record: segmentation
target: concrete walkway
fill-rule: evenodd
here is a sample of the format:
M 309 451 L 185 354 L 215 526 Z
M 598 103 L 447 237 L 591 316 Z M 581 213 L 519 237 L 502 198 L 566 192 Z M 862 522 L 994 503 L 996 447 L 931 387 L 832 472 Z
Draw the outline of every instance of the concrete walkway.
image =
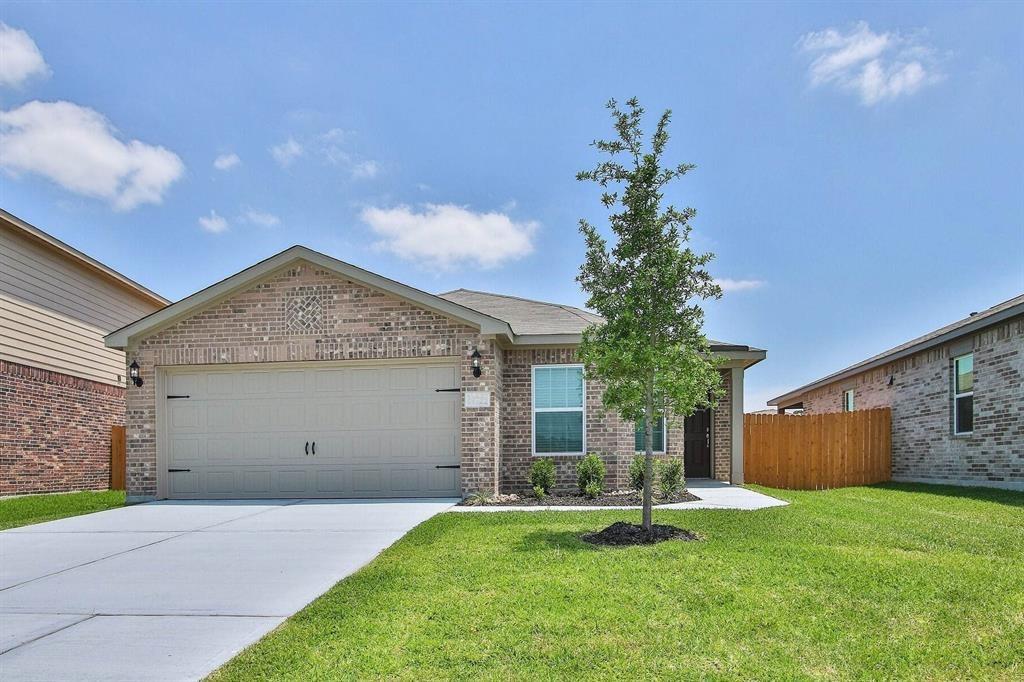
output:
M 189 680 L 203 677 L 378 554 L 418 524 L 452 505 L 456 500 L 308 500 L 161 502 L 123 508 L 0 532 L 0 680 Z
M 713 509 L 754 510 L 789 505 L 784 501 L 743 487 L 706 479 L 697 479 L 687 482 L 687 489 L 701 499 L 697 501 L 676 503 L 656 506 L 656 510 Z M 596 506 L 540 505 L 534 506 L 495 505 L 491 506 L 453 506 L 447 511 L 454 512 L 542 511 L 597 511 L 641 509 L 639 506 Z

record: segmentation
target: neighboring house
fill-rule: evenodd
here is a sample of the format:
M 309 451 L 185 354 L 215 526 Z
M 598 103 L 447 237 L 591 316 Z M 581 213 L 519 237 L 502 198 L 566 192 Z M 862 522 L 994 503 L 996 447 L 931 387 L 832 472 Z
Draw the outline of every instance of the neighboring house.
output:
M 125 423 L 125 353 L 104 346 L 103 335 L 167 304 L 167 300 L 7 212 L 0 209 L 0 495 L 108 488 L 111 426 Z
M 892 473 L 894 480 L 991 486 L 1024 489 L 1024 294 L 972 315 L 767 402 L 782 411 L 801 407 L 807 414 L 889 407 L 892 411 Z
M 523 491 L 535 455 L 555 458 L 561 487 L 574 481 L 574 465 L 584 452 L 599 452 L 607 463 L 609 485 L 626 486 L 626 470 L 635 450 L 635 427 L 601 411 L 601 386 L 585 379 L 575 353 L 583 328 L 601 319 L 578 308 L 462 290 L 434 296 L 297 245 L 107 336 L 107 346 L 127 351 L 129 362 L 138 362 L 142 386 L 128 388 L 127 475 L 130 498 L 347 497 L 457 496 L 474 491 Z M 716 410 L 691 416 L 687 433 L 661 429 L 659 444 L 689 461 L 688 475 L 742 482 L 743 369 L 766 357 L 763 350 L 713 342 L 714 352 L 722 358 L 726 395 Z

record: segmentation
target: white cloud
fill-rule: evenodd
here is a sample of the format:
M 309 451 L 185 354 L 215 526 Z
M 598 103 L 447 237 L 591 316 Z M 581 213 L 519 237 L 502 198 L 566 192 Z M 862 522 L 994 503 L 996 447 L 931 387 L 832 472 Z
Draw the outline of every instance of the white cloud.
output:
M 361 211 L 361 217 L 382 240 L 375 243 L 375 247 L 392 253 L 404 259 L 418 262 L 428 267 L 442 269 L 468 264 L 483 268 L 492 268 L 510 260 L 521 258 L 533 251 L 532 237 L 539 225 L 534 221 L 516 222 L 505 214 L 494 212 L 479 213 L 453 204 L 427 204 L 418 212 L 405 206 L 388 209 L 369 207 Z
M 294 138 L 290 138 L 282 144 L 271 147 L 270 151 L 274 159 L 283 167 L 288 167 L 298 158 L 304 154 L 305 150 Z
M 816 55 L 809 67 L 808 76 L 812 87 L 830 85 L 857 95 L 866 107 L 915 92 L 942 79 L 934 49 L 922 43 L 919 36 L 904 36 L 897 33 L 874 33 L 866 22 L 862 21 L 845 33 L 835 27 L 803 35 L 797 44 L 801 52 Z
M 722 288 L 723 292 L 735 292 L 752 290 L 760 288 L 766 283 L 762 280 L 750 279 L 715 278 L 715 282 Z
M 379 173 L 379 167 L 376 161 L 370 160 L 366 160 L 364 161 L 358 162 L 353 165 L 351 171 L 353 177 L 359 179 L 372 179 Z
M 0 21 L 0 86 L 13 87 L 19 87 L 27 80 L 36 76 L 46 76 L 50 75 L 50 70 L 36 44 L 30 36 L 23 30 L 11 27 Z
M 273 227 L 281 223 L 279 217 L 271 213 L 250 208 L 243 212 L 241 219 L 243 221 L 263 227 Z
M 212 209 L 209 216 L 202 216 L 198 219 L 198 223 L 203 230 L 215 234 L 222 233 L 228 229 L 229 225 L 226 219 L 219 215 Z
M 240 164 L 241 161 L 238 155 L 233 153 L 219 155 L 215 158 L 213 165 L 217 170 L 226 171 Z
M 177 155 L 163 147 L 149 145 L 137 140 L 121 141 L 117 131 L 104 116 L 94 110 L 65 101 L 51 102 L 32 101 L 10 111 L 0 111 L 0 165 L 10 174 L 33 173 L 45 177 L 74 193 L 109 200 L 116 211 L 126 211 L 144 203 L 160 204 L 168 188 L 184 174 L 184 165 Z

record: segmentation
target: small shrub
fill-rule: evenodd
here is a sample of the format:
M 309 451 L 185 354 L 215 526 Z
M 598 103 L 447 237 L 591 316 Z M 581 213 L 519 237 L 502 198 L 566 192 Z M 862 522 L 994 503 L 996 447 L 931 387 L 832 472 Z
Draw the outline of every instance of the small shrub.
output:
M 682 491 L 684 485 L 682 460 L 678 458 L 671 458 L 661 462 L 659 468 L 660 488 L 663 495 L 669 497 Z
M 631 488 L 638 492 L 642 492 L 644 483 L 645 469 L 645 456 L 642 454 L 636 454 L 629 465 L 628 474 Z
M 534 485 L 533 488 L 533 492 L 535 496 L 538 500 L 542 500 L 547 494 L 543 487 L 538 485 Z
M 578 485 L 580 492 L 592 498 L 597 496 L 603 491 L 603 487 L 605 475 L 605 466 L 602 460 L 594 453 L 590 453 L 583 458 L 577 465 L 577 469 Z M 595 495 L 590 495 L 589 491 L 596 489 Z
M 486 491 L 476 491 L 468 494 L 464 500 L 465 504 L 469 506 L 479 506 L 486 505 L 493 497 L 493 493 Z
M 545 495 L 550 494 L 551 489 L 554 487 L 556 478 L 554 461 L 549 458 L 542 458 L 534 461 L 530 469 L 529 480 L 534 490 L 540 488 Z

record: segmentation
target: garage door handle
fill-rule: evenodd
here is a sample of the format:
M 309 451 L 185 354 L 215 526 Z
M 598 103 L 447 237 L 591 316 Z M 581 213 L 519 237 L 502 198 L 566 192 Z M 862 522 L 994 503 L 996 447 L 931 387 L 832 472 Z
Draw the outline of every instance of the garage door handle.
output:
M 185 472 L 191 472 L 191 469 L 183 468 L 172 468 L 168 469 L 169 474 L 170 473 Z
M 309 442 L 308 440 L 305 444 L 305 453 L 308 457 L 309 453 Z
M 316 453 L 316 445 L 315 441 L 313 441 L 312 446 L 312 453 L 315 457 Z
M 435 468 L 438 469 L 460 469 L 462 465 L 436 465 Z

